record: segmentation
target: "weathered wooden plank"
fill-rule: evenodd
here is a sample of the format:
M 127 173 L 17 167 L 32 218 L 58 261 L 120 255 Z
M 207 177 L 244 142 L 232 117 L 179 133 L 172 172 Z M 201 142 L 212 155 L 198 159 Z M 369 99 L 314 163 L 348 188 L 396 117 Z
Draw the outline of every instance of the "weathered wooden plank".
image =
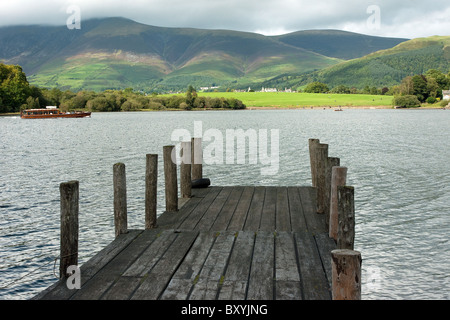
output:
M 328 234 L 322 233 L 314 236 L 320 256 L 330 288 L 331 288 L 332 284 L 332 273 L 331 256 L 331 252 L 337 248 L 336 243 L 334 239 L 330 238 Z
M 127 234 L 122 234 L 115 238 L 113 242 L 112 242 L 86 262 L 80 267 L 82 276 L 88 276 L 90 277 L 94 275 L 113 259 L 116 256 L 125 249 L 132 243 L 143 235 L 143 230 L 129 230 Z
M 173 232 L 160 232 L 157 237 L 147 248 L 127 269 L 122 275 L 125 276 L 132 277 L 130 276 L 140 277 L 149 272 L 157 262 L 161 258 L 172 243 L 177 237 L 177 233 Z
M 277 232 L 275 239 L 275 268 L 276 290 L 275 300 L 300 300 L 302 297 L 301 292 L 300 277 L 297 260 L 296 256 L 297 256 L 295 247 L 293 234 L 286 232 Z
M 133 300 L 157 300 L 164 290 L 169 282 L 172 276 L 185 256 L 198 235 L 198 232 L 194 231 L 177 232 L 177 237 L 175 240 L 165 253 L 148 274 L 145 275 L 141 284 L 133 294 L 131 298 Z
M 194 230 L 194 229 L 200 220 L 206 212 L 211 204 L 213 203 L 218 194 L 222 191 L 223 187 L 212 187 L 209 192 L 196 207 L 189 216 L 189 219 L 185 219 L 179 226 L 180 229 L 189 230 Z
M 304 231 L 307 229 L 305 217 L 304 216 L 302 204 L 299 193 L 299 187 L 288 187 L 289 208 L 291 220 L 291 231 Z
M 279 280 L 281 281 L 276 281 L 276 295 L 275 300 L 302 300 L 302 295 L 301 282 L 299 281 L 291 281 Z
M 142 277 L 131 277 L 121 276 L 100 298 L 102 300 L 129 300 L 132 295 L 134 291 L 139 285 L 143 279 Z
M 224 280 L 219 294 L 218 299 L 223 300 L 243 300 L 246 298 L 246 294 L 248 279 L 252 262 L 252 257 L 255 238 L 255 233 L 250 231 L 242 231 L 237 233 L 237 236 L 235 242 L 223 280 Z
M 72 300 L 99 300 L 102 296 L 115 281 L 118 277 L 116 275 L 101 273 L 94 277 L 89 281 L 79 290 L 73 295 Z
M 226 268 L 228 260 L 235 238 L 234 232 L 224 231 L 219 234 L 205 262 L 189 297 L 190 300 L 211 300 L 216 299 L 217 293 L 218 295 L 219 286 Z
M 117 255 L 119 253 L 123 250 L 141 234 L 143 230 L 129 230 L 128 234 L 122 234 L 117 237 L 108 245 L 100 251 L 80 267 L 81 279 L 81 286 L 83 287 L 85 283 L 89 280 Z M 34 297 L 33 299 L 40 300 L 40 299 L 47 300 L 64 300 L 68 299 L 78 291 L 67 289 L 66 280 L 64 279 L 57 282 Z
M 294 234 L 296 242 L 302 285 L 302 291 L 305 300 L 328 300 L 331 298 L 330 293 L 330 289 L 322 266 L 320 257 L 316 247 L 316 244 L 311 233 L 307 232 L 296 232 Z
M 208 194 L 212 187 L 209 187 L 205 188 L 195 188 L 191 190 L 191 196 L 194 197 L 203 198 Z
M 222 230 L 226 230 L 233 216 L 242 194 L 244 187 L 233 187 L 230 194 L 221 211 L 211 228 L 211 230 L 216 230 L 218 231 Z
M 298 270 L 295 248 L 293 234 L 286 232 L 277 232 L 275 238 L 275 261 L 277 262 L 275 268 L 275 276 L 276 280 L 296 281 L 300 281 L 300 276 Z
M 232 189 L 231 187 L 223 187 L 220 192 L 211 204 L 194 229 L 197 230 L 209 230 L 212 226 L 219 215 L 227 200 L 231 193 Z
M 177 213 L 171 212 L 165 212 L 158 217 L 157 222 L 157 227 L 164 229 L 176 229 L 180 228 L 180 226 L 189 216 L 196 208 L 199 203 L 204 199 L 202 198 L 190 198 L 180 209 Z
M 265 195 L 264 204 L 262 211 L 261 220 L 259 230 L 266 231 L 274 231 L 276 222 L 275 215 L 276 215 L 277 193 L 277 187 L 266 187 L 266 191 Z
M 244 189 L 238 203 L 227 229 L 233 231 L 243 230 L 247 217 L 248 212 L 250 207 L 255 189 L 254 187 L 244 187 Z
M 162 300 L 186 300 L 193 285 L 197 278 L 216 239 L 219 234 L 214 232 L 201 232 L 195 241 L 189 252 L 175 273 L 161 297 Z
M 255 244 L 249 280 L 247 298 L 249 300 L 273 300 L 274 283 L 274 236 L 273 232 L 259 231 L 256 235 Z
M 118 254 L 83 286 L 73 295 L 72 299 L 81 300 L 95 300 L 100 298 L 109 288 L 115 281 L 135 260 L 139 258 L 148 246 L 151 245 L 158 236 L 159 231 L 152 229 L 144 232 L 131 243 L 127 248 L 128 249 L 122 251 Z
M 291 220 L 289 206 L 288 190 L 287 187 L 277 187 L 276 212 L 276 231 L 291 231 Z
M 266 191 L 264 187 L 259 187 L 255 187 L 250 207 L 248 211 L 248 215 L 244 225 L 243 230 L 255 231 L 259 230 L 260 223 L 262 211 L 264 203 L 265 191 Z
M 313 234 L 326 232 L 325 221 L 325 215 L 317 213 L 317 206 L 316 202 L 317 196 L 317 189 L 310 187 L 303 187 L 299 189 L 300 198 L 302 202 L 303 210 L 308 230 L 312 232 Z

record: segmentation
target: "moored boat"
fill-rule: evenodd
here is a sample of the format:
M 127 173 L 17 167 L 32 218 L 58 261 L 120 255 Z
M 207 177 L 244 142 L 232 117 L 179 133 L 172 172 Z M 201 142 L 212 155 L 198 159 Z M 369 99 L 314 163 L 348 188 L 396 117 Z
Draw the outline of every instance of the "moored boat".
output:
M 29 109 L 21 111 L 21 119 L 35 119 L 56 118 L 77 118 L 90 117 L 92 112 L 64 112 L 60 111 L 57 107 L 48 107 L 44 109 Z

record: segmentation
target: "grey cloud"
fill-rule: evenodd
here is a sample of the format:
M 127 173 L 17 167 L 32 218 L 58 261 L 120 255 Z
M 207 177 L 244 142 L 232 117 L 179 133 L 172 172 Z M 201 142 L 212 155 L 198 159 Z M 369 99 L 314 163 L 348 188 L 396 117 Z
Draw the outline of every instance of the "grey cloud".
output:
M 0 25 L 21 24 L 65 24 L 68 15 L 64 10 L 70 5 L 79 5 L 83 19 L 101 17 L 122 16 L 139 22 L 158 26 L 173 27 L 189 27 L 215 29 L 228 29 L 253 32 L 270 33 L 276 30 L 286 32 L 309 29 L 340 29 L 369 34 L 406 37 L 424 36 L 437 34 L 448 35 L 450 6 L 449 0 L 432 0 L 428 1 L 410 0 L 344 0 L 336 1 L 274 0 L 186 0 L 114 0 L 104 1 L 80 0 L 0 0 Z M 381 21 L 380 28 L 374 30 L 367 27 L 367 21 L 371 15 L 366 10 L 371 5 L 379 6 Z

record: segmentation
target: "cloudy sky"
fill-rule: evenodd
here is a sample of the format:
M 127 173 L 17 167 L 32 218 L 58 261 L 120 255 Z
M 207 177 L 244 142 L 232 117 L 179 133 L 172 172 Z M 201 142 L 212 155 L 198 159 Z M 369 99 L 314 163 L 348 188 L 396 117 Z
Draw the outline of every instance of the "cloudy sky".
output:
M 411 38 L 438 35 L 450 35 L 450 0 L 331 0 L 206 0 L 5 0 L 0 0 L 0 25 L 44 24 L 65 25 L 69 17 L 74 13 L 73 8 L 78 8 L 81 19 L 81 28 L 83 19 L 121 16 L 146 24 L 167 27 L 188 27 L 214 29 L 227 29 L 262 33 L 267 35 L 280 34 L 301 30 L 316 29 L 337 29 L 373 35 Z

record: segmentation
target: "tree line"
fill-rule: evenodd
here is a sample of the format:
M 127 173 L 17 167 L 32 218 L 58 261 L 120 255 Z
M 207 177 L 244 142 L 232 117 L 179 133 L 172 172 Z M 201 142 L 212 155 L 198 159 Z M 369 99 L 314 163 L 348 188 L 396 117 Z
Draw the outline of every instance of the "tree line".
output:
M 303 92 L 310 93 L 335 93 L 354 94 L 358 93 L 362 94 L 383 95 L 394 95 L 393 104 L 397 106 L 408 107 L 414 107 L 419 106 L 423 103 L 434 104 L 442 99 L 442 91 L 450 89 L 450 72 L 447 74 L 435 69 L 430 69 L 424 74 L 420 74 L 404 77 L 399 85 L 395 85 L 390 88 L 386 87 L 380 88 L 366 86 L 364 89 L 360 90 L 343 85 L 339 85 L 331 89 L 324 83 L 316 81 L 308 84 L 303 90 Z M 448 102 L 442 101 L 442 105 L 446 105 Z
M 133 111 L 145 109 L 154 110 L 175 110 L 210 109 L 246 109 L 245 104 L 240 100 L 233 98 L 222 98 L 200 97 L 192 86 L 188 87 L 185 95 L 176 95 L 166 96 L 154 94 L 148 95 L 142 92 L 136 92 L 131 88 L 120 90 L 106 90 L 102 92 L 97 92 L 85 90 L 77 92 L 55 88 L 40 88 L 29 84 L 25 74 L 20 66 L 5 65 L 0 63 L 0 113 L 11 113 L 26 109 L 44 108 L 48 106 L 58 106 L 62 111 L 85 110 L 96 112 L 129 111 Z
M 414 107 L 419 106 L 423 103 L 433 104 L 442 99 L 442 91 L 450 89 L 450 72 L 445 74 L 438 70 L 434 69 L 430 69 L 426 73 L 412 76 L 408 76 L 403 79 L 400 85 L 394 86 L 393 91 L 394 97 L 393 104 L 398 106 L 407 107 Z M 449 102 L 442 101 L 441 105 L 444 106 Z
M 87 110 L 96 112 L 109 111 L 132 111 L 145 109 L 154 110 L 181 110 L 204 109 L 246 109 L 245 103 L 235 98 L 217 98 L 198 96 L 196 90 L 190 85 L 184 95 L 159 95 L 155 93 L 149 95 L 142 92 L 137 92 L 130 88 L 122 90 L 106 90 L 102 92 L 97 92 L 85 90 L 77 92 L 56 88 L 48 89 L 29 85 L 25 74 L 20 66 L 0 64 L 0 113 L 17 112 L 24 109 L 43 108 L 47 106 L 58 106 L 62 111 Z M 377 88 L 367 86 L 361 90 L 340 85 L 330 89 L 327 84 L 316 81 L 308 84 L 302 91 L 308 93 L 367 94 L 394 95 L 393 104 L 397 106 L 409 107 L 418 106 L 425 102 L 432 104 L 442 99 L 442 90 L 450 89 L 450 72 L 446 74 L 436 69 L 430 69 L 424 74 L 413 75 L 403 78 L 400 84 L 390 87 Z M 442 105 L 446 104 L 443 100 Z

